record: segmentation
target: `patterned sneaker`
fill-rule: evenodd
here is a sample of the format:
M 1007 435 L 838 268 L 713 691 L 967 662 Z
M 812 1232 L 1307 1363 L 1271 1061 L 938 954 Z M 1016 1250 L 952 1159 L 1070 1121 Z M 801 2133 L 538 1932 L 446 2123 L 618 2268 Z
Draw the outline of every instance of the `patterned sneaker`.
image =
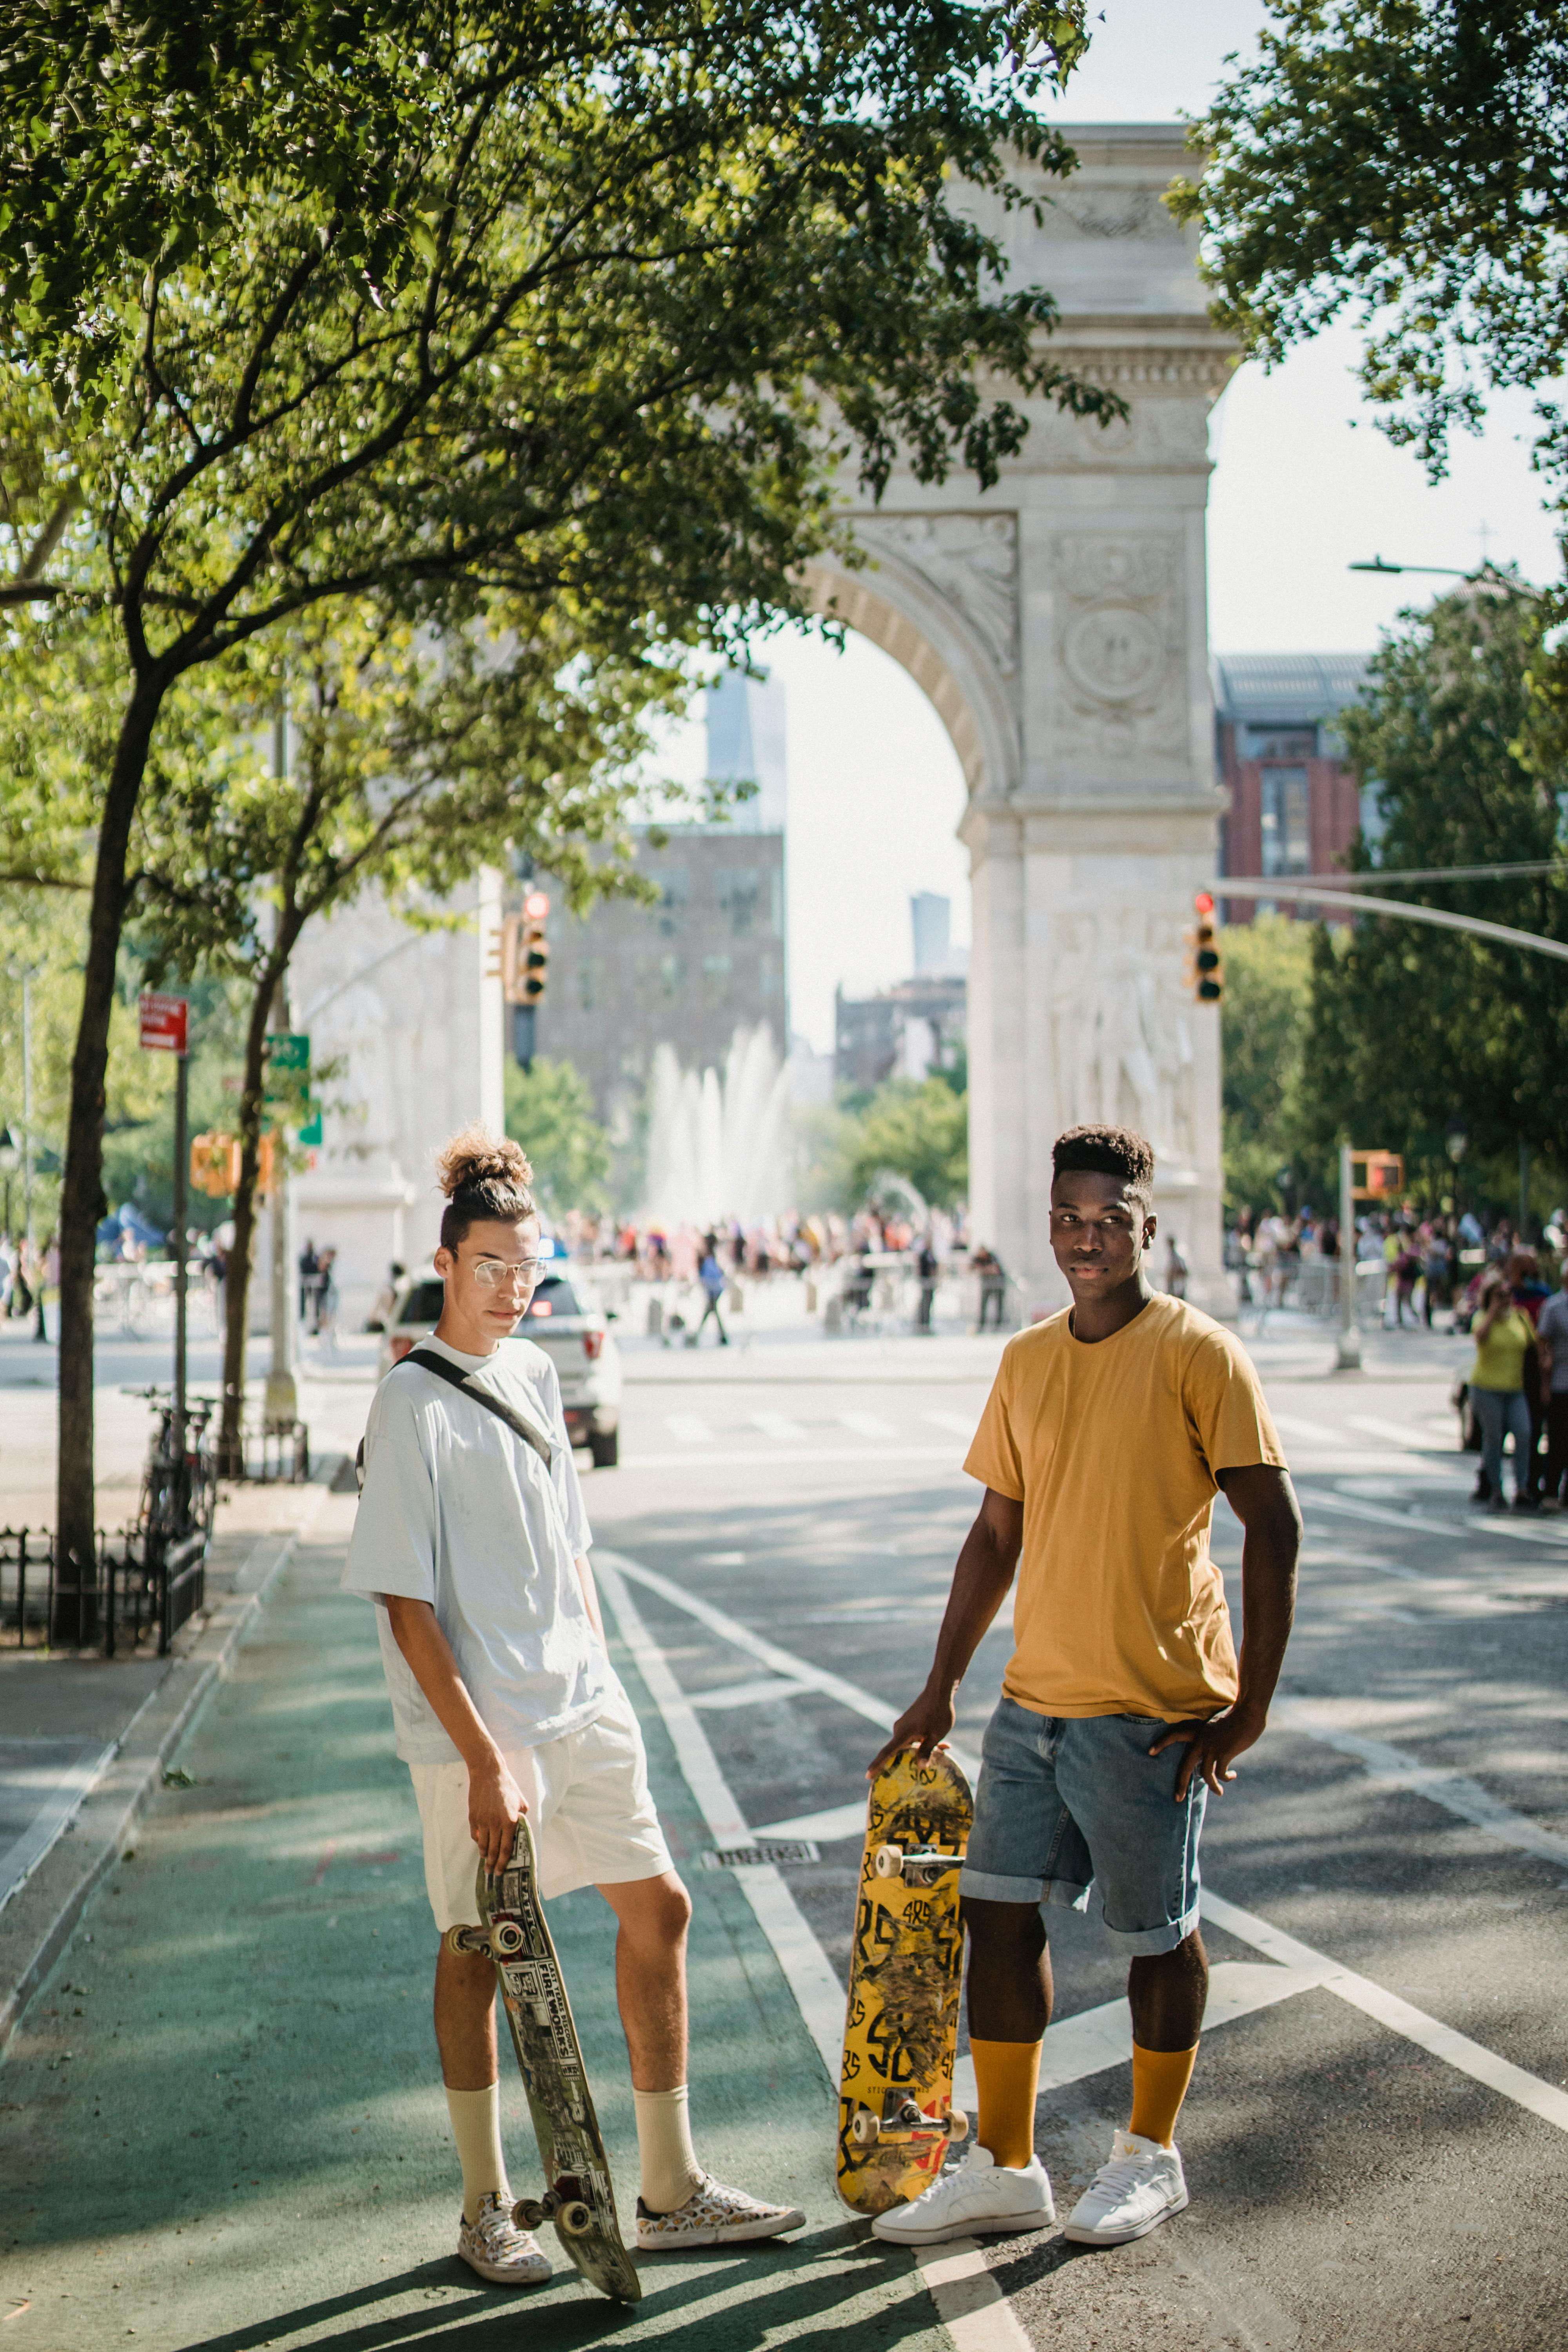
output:
M 1118 2245 L 1143 2236 L 1190 2202 L 1179 2151 L 1126 2130 L 1117 2130 L 1110 2160 L 1102 2166 L 1064 2224 L 1064 2235 L 1072 2242 L 1091 2245 Z
M 552 2276 L 552 2266 L 533 2236 L 518 2229 L 513 2222 L 511 2203 L 494 2191 L 484 2193 L 477 2218 L 470 2223 L 465 2217 L 460 2223 L 458 2254 L 483 2278 L 497 2284 L 520 2287 L 542 2284 Z
M 667 2213 L 652 2214 L 639 2196 L 637 2207 L 637 2242 L 639 2251 L 679 2251 L 768 2239 L 805 2225 L 804 2210 L 763 2203 L 705 2175 L 693 2194 L 679 2207 Z

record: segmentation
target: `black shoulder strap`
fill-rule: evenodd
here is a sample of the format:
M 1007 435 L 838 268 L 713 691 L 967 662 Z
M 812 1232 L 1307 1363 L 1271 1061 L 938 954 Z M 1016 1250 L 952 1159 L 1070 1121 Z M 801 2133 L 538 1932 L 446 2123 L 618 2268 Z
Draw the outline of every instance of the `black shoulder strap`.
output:
M 493 1413 L 534 1450 L 548 1468 L 552 1461 L 552 1448 L 547 1438 L 497 1394 L 471 1381 L 468 1374 L 443 1356 L 416 1348 L 401 1360 L 436 1374 Z

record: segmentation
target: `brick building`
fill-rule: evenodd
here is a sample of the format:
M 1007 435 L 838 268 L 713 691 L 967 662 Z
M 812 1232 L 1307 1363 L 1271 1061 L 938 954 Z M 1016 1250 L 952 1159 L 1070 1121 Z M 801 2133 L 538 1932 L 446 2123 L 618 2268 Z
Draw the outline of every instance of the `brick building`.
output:
M 1334 723 L 1342 709 L 1358 698 L 1367 673 L 1368 656 L 1354 654 L 1221 655 L 1214 662 L 1217 777 L 1230 795 L 1229 813 L 1221 820 L 1221 872 L 1250 877 L 1325 874 L 1341 866 L 1363 818 L 1359 781 L 1348 763 Z M 1228 921 L 1250 920 L 1252 903 L 1237 900 L 1226 909 Z M 1297 912 L 1282 892 L 1280 911 Z

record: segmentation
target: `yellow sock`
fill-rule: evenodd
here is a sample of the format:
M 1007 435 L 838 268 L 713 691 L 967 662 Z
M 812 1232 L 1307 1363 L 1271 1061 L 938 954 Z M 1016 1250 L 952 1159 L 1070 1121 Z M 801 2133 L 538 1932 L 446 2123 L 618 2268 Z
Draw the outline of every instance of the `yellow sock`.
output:
M 493 2084 L 479 2091 L 446 2090 L 454 2143 L 463 2172 L 463 2216 L 471 2223 L 478 2218 L 481 2196 L 492 2190 L 510 2202 L 510 2190 L 500 2134 L 499 2084 Z
M 1035 2108 L 1042 2044 L 971 2040 L 971 2049 L 977 2085 L 976 2140 L 989 2150 L 996 2165 L 1013 2168 L 1026 2168 L 1034 2155 Z
M 1168 2053 L 1150 2051 L 1134 2043 L 1132 2050 L 1132 2112 L 1129 2129 L 1134 2134 L 1167 2147 L 1173 2146 L 1174 2126 L 1192 2076 L 1197 2053 L 1197 2045 L 1184 2052 Z

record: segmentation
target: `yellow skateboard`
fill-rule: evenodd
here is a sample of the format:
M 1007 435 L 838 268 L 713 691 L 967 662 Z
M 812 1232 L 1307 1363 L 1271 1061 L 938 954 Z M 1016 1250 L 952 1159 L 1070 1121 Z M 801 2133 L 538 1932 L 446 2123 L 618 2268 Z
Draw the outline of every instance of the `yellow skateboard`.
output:
M 909 1750 L 894 1759 L 872 1784 L 851 1964 L 839 2105 L 837 2188 L 842 2200 L 857 2211 L 872 2216 L 921 2194 L 939 2174 L 949 2145 L 966 2137 L 969 2123 L 952 2100 L 963 1956 L 957 1880 L 973 1820 L 973 1801 L 966 1778 L 944 1750 L 922 1761 Z

